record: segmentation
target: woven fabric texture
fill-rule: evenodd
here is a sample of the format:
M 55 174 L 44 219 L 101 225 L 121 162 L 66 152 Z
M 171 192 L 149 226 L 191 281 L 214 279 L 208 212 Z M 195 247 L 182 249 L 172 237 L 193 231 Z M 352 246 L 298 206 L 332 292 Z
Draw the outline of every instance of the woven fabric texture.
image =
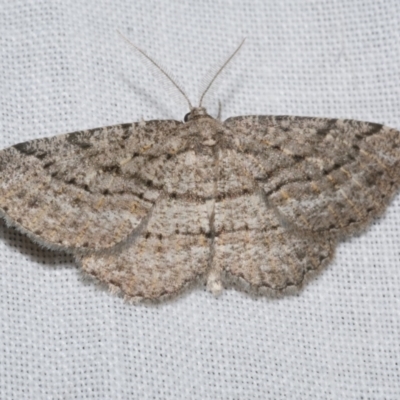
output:
M 333 262 L 313 278 L 300 292 L 284 297 L 253 297 L 229 288 L 216 300 L 201 286 L 173 301 L 158 305 L 131 305 L 83 276 L 70 256 L 45 250 L 0 222 L 0 399 L 400 399 L 400 196 L 396 196 L 384 216 L 363 233 L 340 244 Z M 259 114 L 294 115 L 349 118 L 382 123 L 400 129 L 400 6 L 399 0 L 203 1 L 95 0 L 35 1 L 24 0 L 0 1 L 0 148 L 19 142 L 78 130 L 144 119 L 182 119 L 189 109 L 169 83 L 120 38 L 117 29 L 165 66 L 185 89 L 195 104 L 206 79 L 246 36 L 246 44 L 204 101 L 210 113 L 217 116 L 219 100 L 222 106 L 222 120 L 234 115 Z

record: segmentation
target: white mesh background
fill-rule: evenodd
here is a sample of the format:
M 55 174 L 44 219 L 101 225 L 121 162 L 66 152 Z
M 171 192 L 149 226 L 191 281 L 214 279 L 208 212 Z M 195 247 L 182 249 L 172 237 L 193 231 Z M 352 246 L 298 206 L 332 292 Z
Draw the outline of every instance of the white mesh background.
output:
M 400 399 L 400 195 L 395 198 L 385 215 L 360 236 L 340 244 L 333 263 L 325 269 L 298 294 L 280 299 L 261 298 L 257 300 L 231 289 L 216 300 L 201 286 L 175 301 L 156 306 L 132 306 L 85 278 L 69 256 L 46 251 L 0 222 L 0 399 L 340 399 Z M 220 99 L 223 117 L 248 114 L 285 114 L 351 118 L 383 123 L 400 129 L 400 2 L 396 0 L 210 1 L 88 0 L 82 1 L 0 0 L 0 148 L 7 147 L 18 142 L 87 128 L 145 119 L 183 118 L 188 107 L 162 82 L 116 33 L 117 28 L 167 67 L 182 84 L 195 103 L 204 75 L 234 49 L 244 36 L 247 43 L 205 102 L 210 112 L 216 114 Z

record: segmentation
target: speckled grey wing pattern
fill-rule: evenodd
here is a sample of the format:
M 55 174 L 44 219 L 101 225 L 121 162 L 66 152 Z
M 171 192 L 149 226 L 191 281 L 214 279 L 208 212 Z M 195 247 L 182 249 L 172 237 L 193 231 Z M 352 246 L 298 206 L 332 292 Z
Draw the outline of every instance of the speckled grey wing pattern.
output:
M 204 140 L 199 133 L 197 124 L 185 124 L 175 121 L 144 121 L 139 123 L 113 126 L 31 141 L 13 146 L 0 152 L 0 210 L 6 221 L 44 246 L 63 249 L 73 253 L 76 259 L 85 271 L 116 289 L 120 289 L 130 298 L 157 299 L 164 295 L 176 294 L 183 287 L 203 275 L 208 267 L 210 248 L 209 204 L 203 200 L 212 197 L 214 160 L 211 147 L 199 145 Z
M 235 138 L 235 151 L 225 157 L 234 157 L 237 175 L 247 174 L 252 187 L 245 189 L 246 194 L 243 199 L 237 197 L 217 204 L 216 219 L 219 233 L 216 241 L 215 260 L 228 275 L 235 278 L 240 278 L 254 287 L 266 286 L 276 289 L 299 284 L 308 270 L 316 269 L 331 258 L 336 241 L 346 235 L 357 232 L 382 212 L 400 185 L 400 133 L 396 130 L 378 124 L 348 120 L 279 116 L 246 116 L 229 118 L 224 124 Z
M 224 283 L 239 282 L 252 289 L 270 288 L 279 290 L 302 282 L 307 271 L 317 269 L 331 259 L 337 240 L 362 228 L 382 211 L 400 184 L 400 134 L 396 130 L 372 123 L 317 118 L 252 116 L 230 118 L 222 123 L 209 116 L 203 108 L 193 108 L 186 124 L 173 121 L 153 121 L 107 127 L 23 143 L 0 151 L 0 211 L 7 221 L 43 245 L 70 251 L 85 271 L 135 299 L 157 299 L 176 294 L 198 278 L 206 277 L 209 289 L 218 294 Z
M 30 141 L 13 146 L 0 152 L 0 207 L 7 221 L 40 243 L 51 248 L 60 248 L 75 252 L 97 250 L 109 248 L 122 241 L 140 227 L 160 195 L 160 188 L 168 169 L 167 161 L 169 152 L 174 152 L 180 144 L 175 132 L 181 123 L 174 121 L 151 121 L 132 124 L 112 126 Z

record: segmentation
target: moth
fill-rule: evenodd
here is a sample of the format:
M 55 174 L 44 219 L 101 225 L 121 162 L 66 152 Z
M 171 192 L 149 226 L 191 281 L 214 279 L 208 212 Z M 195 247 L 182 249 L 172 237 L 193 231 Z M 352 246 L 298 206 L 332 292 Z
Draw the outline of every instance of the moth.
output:
M 85 272 L 123 292 L 128 299 L 156 300 L 175 295 L 194 282 L 203 279 L 212 293 L 219 294 L 224 285 L 233 283 L 257 291 L 267 288 L 280 291 L 288 287 L 301 285 L 308 271 L 319 269 L 331 260 L 338 241 L 361 230 L 383 211 L 400 186 L 400 134 L 398 130 L 374 123 L 349 120 L 286 116 L 265 116 L 257 115 L 232 117 L 223 122 L 210 116 L 202 105 L 204 96 L 224 67 L 240 49 L 242 43 L 213 78 L 203 94 L 197 107 L 193 107 L 183 90 L 161 69 L 188 101 L 190 111 L 181 122 L 173 120 L 157 120 L 102 127 L 21 143 L 0 151 L 0 213 L 6 222 L 44 247 L 71 253 Z M 147 54 L 137 48 L 142 55 L 158 66 Z

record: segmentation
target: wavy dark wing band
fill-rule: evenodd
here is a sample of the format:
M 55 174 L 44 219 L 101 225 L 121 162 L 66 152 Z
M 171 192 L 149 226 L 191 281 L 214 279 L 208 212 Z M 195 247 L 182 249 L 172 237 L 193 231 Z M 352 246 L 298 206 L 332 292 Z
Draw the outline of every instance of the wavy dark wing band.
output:
M 14 225 L 38 242 L 50 247 L 57 247 L 71 250 L 97 250 L 111 247 L 120 242 L 136 229 L 152 207 L 159 195 L 169 151 L 173 152 L 179 140 L 173 135 L 180 122 L 164 120 L 144 122 L 106 127 L 35 140 L 13 146 L 0 152 L 0 207 L 8 223 Z
M 358 231 L 381 213 L 400 186 L 400 131 L 379 124 L 349 120 L 301 117 L 277 116 L 245 116 L 229 118 L 224 124 L 239 136 L 240 145 L 239 157 L 263 190 L 267 200 L 281 215 L 286 221 L 301 230 L 316 232 L 329 232 L 336 235 L 344 235 Z

